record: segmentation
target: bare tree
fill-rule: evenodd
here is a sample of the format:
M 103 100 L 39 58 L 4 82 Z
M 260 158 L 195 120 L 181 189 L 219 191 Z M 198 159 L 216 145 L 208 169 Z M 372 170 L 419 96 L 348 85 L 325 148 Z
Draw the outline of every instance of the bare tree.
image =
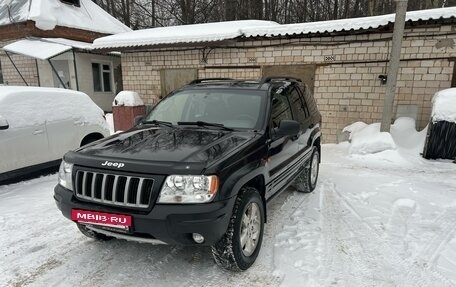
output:
M 261 19 L 275 21 L 279 23 L 294 23 L 337 19 L 386 14 L 394 12 L 394 0 L 93 0 L 109 13 L 133 29 L 141 29 L 151 27 L 211 22 L 250 19 Z M 443 7 L 456 6 L 456 0 L 417 0 L 409 1 L 408 10 L 416 10 Z

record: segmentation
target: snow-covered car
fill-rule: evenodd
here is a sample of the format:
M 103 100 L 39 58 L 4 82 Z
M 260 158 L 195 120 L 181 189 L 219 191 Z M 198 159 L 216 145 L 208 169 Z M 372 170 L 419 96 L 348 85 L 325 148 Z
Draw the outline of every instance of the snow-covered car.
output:
M 102 110 L 84 93 L 70 90 L 51 88 L 1 86 L 0 91 L 0 182 L 39 169 L 51 167 L 58 164 L 64 154 L 69 151 L 109 135 L 109 130 Z

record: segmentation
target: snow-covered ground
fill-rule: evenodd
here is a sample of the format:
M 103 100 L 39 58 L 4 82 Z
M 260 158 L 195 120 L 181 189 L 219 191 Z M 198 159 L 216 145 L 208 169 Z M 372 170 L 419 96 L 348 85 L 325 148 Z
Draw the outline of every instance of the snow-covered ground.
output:
M 255 265 L 244 273 L 233 273 L 222 270 L 213 263 L 209 248 L 198 248 L 175 246 L 155 246 L 118 240 L 98 242 L 85 238 L 73 223 L 62 217 L 52 198 L 56 175 L 48 176 L 8 186 L 0 186 L 0 286 L 260 286 L 456 286 L 456 164 L 448 162 L 428 161 L 400 150 L 388 150 L 375 154 L 362 155 L 350 153 L 350 145 L 345 143 L 337 145 L 324 145 L 319 184 L 312 194 L 299 193 L 290 188 L 274 200 L 268 207 L 269 214 L 262 249 Z

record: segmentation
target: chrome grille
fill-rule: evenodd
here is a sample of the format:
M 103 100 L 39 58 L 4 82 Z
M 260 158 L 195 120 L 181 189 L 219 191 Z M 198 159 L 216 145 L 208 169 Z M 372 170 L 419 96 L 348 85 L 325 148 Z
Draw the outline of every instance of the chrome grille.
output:
M 124 207 L 148 208 L 149 206 L 154 180 L 149 178 L 119 175 L 77 170 L 76 172 L 74 185 L 76 196 L 81 199 L 94 202 Z

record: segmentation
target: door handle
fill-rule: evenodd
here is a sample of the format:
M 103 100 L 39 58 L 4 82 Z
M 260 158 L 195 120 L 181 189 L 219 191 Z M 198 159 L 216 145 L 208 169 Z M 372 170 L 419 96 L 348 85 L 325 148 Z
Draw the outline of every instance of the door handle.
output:
M 33 133 L 33 135 L 39 135 L 44 133 L 44 131 L 42 130 L 35 130 Z

